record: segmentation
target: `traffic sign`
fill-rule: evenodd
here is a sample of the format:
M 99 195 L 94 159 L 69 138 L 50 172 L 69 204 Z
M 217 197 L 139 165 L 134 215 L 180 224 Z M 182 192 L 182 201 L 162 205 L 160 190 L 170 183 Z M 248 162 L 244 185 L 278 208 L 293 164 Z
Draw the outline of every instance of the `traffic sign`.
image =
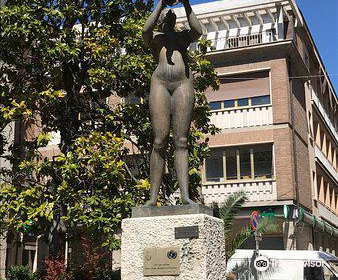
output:
M 257 228 L 259 223 L 260 213 L 258 211 L 254 211 L 251 213 L 250 222 L 252 230 L 254 230 L 254 232 Z

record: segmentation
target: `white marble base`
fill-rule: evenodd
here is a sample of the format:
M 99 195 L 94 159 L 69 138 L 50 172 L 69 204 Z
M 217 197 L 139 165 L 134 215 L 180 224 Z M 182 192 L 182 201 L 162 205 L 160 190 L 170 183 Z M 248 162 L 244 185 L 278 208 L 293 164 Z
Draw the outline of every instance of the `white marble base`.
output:
M 194 214 L 192 215 L 160 216 L 154 217 L 124 219 L 122 226 L 121 268 L 122 280 L 225 280 L 226 259 L 225 254 L 225 247 L 223 221 L 205 214 Z M 144 249 L 155 247 L 169 247 L 177 245 L 180 249 L 180 269 L 181 271 L 179 276 L 151 276 L 145 277 L 143 271 L 143 257 Z M 187 227 L 190 226 L 199 226 L 199 239 L 175 239 L 175 227 Z

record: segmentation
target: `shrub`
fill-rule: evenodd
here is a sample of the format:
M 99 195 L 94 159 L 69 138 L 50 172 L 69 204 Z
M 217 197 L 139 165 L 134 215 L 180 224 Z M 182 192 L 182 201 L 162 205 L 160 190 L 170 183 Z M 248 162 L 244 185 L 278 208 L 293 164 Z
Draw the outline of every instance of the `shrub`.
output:
M 111 269 L 111 265 L 110 261 L 111 257 L 107 250 L 106 250 L 99 245 L 93 240 L 87 237 L 81 237 L 81 246 L 83 249 L 82 256 L 83 258 L 81 263 L 70 263 L 69 270 L 69 280 L 119 280 L 121 279 L 119 271 L 114 271 Z
M 37 280 L 38 278 L 36 274 L 31 273 L 29 267 L 27 266 L 15 266 L 11 268 L 10 268 L 7 273 L 7 279 L 10 280 Z
M 43 279 L 41 280 L 64 280 L 68 279 L 68 277 L 64 260 L 61 257 L 60 259 L 50 260 L 52 259 L 47 259 L 44 261 L 45 265 L 45 269 L 44 274 L 41 278 Z
M 104 270 L 100 270 L 102 271 L 98 271 L 96 275 L 93 278 L 93 280 L 121 280 L 121 278 L 120 271 Z

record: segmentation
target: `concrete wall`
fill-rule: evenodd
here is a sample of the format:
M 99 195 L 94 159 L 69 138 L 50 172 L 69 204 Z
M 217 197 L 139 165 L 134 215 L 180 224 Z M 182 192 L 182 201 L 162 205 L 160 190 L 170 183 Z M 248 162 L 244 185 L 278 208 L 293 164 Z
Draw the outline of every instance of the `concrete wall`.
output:
M 15 124 L 14 122 L 10 124 L 4 129 L 3 134 L 8 144 L 4 147 L 4 151 L 5 155 L 9 153 L 8 152 L 9 145 L 13 143 L 14 142 L 15 130 L 14 132 Z M 9 168 L 11 167 L 9 162 L 2 158 L 0 158 L 0 168 Z
M 0 238 L 0 279 L 4 279 L 6 275 L 5 276 L 6 265 L 7 243 L 5 238 Z

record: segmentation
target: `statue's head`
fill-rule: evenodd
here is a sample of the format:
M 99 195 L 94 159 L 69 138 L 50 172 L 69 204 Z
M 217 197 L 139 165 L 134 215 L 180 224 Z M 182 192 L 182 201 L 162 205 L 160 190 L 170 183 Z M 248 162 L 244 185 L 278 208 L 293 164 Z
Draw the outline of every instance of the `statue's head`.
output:
M 160 25 L 163 33 L 174 30 L 176 23 L 177 16 L 176 15 L 172 10 L 173 9 L 167 9 L 163 10 L 160 16 L 159 21 L 159 22 Z

